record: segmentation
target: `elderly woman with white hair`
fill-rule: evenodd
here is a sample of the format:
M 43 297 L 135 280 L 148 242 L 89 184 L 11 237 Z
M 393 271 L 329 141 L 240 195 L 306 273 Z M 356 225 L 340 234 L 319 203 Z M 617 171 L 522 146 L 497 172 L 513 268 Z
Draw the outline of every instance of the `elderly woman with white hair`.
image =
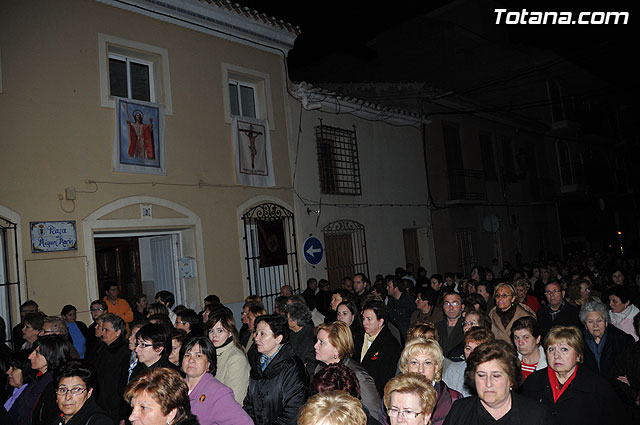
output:
M 623 351 L 625 347 L 633 343 L 634 341 L 633 337 L 611 324 L 608 308 L 601 301 L 592 301 L 584 304 L 580 311 L 579 317 L 584 327 L 583 331 L 584 339 L 584 357 L 583 364 L 588 368 L 604 377 L 608 377 L 612 366 L 617 355 Z

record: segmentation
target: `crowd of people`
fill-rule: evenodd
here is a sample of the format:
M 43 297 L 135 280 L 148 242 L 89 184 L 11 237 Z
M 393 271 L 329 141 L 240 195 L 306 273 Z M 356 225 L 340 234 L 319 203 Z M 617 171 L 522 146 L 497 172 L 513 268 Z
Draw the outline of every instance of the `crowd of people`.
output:
M 454 272 L 428 275 L 426 270 L 409 265 L 372 281 L 363 272 L 332 282 L 310 278 L 300 295 L 285 284 L 274 301 L 274 311 L 268 312 L 259 295 L 246 297 L 240 323 L 236 324 L 233 313 L 215 294 L 205 298 L 202 312 L 175 305 L 174 295 L 161 290 L 150 304 L 144 294 L 138 294 L 129 302 L 120 298 L 117 284 L 104 288 L 106 295 L 89 306 L 93 323 L 88 326 L 77 320 L 77 307 L 66 304 L 56 316 L 46 316 L 33 299 L 21 304 L 21 321 L 12 331 L 13 349 L 3 343 L 0 349 L 1 394 L 0 423 L 12 425 L 226 425 L 279 425 L 512 424 L 590 425 L 640 423 L 640 273 L 632 273 L 636 263 L 607 259 L 594 255 L 520 266 L 473 267 L 469 276 Z M 0 337 L 7 341 L 3 320 Z

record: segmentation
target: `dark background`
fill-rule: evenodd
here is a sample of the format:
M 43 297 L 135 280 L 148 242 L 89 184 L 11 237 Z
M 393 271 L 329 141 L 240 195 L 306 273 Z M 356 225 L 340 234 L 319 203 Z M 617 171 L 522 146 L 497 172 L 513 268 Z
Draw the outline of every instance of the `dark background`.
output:
M 371 60 L 378 59 L 375 52 L 366 44 L 382 32 L 453 2 L 449 0 L 384 2 L 373 7 L 373 2 L 360 0 L 309 2 L 287 0 L 267 2 L 255 0 L 240 0 L 240 4 L 283 20 L 300 27 L 302 31 L 289 55 L 289 76 L 294 81 L 309 81 L 340 80 L 340 69 L 327 70 L 323 69 L 321 74 L 313 71 L 326 57 L 340 55 L 364 66 Z M 494 8 L 499 7 L 512 11 L 570 11 L 577 13 L 584 11 L 626 11 L 630 13 L 629 24 L 622 25 L 506 25 L 510 43 L 517 46 L 549 48 L 591 71 L 595 75 L 629 91 L 637 92 L 638 84 L 634 63 L 637 52 L 637 41 L 639 37 L 639 26 L 635 24 L 638 7 L 634 2 L 618 1 L 597 2 L 509 0 L 492 2 L 481 1 L 484 17 L 478 15 L 477 19 L 496 19 Z M 418 38 L 407 42 L 421 43 Z

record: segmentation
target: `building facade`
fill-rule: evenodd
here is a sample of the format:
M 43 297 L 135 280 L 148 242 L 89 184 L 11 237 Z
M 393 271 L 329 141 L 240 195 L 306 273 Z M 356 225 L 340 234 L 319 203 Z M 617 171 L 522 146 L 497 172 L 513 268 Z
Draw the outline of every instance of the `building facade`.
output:
M 249 293 L 275 294 L 282 284 L 299 285 L 293 225 L 294 198 L 289 158 L 286 111 L 287 84 L 284 60 L 300 30 L 294 26 L 226 2 L 179 0 L 163 2 L 136 0 L 127 2 L 67 0 L 62 8 L 57 2 L 3 2 L 0 11 L 0 222 L 2 233 L 0 287 L 3 317 L 15 323 L 20 302 L 35 299 L 46 314 L 58 314 L 64 304 L 74 304 L 85 321 L 90 301 L 104 296 L 105 284 L 118 283 L 123 299 L 143 291 L 152 302 L 155 292 L 164 288 L 176 294 L 176 303 L 199 309 L 206 294 L 217 294 L 224 303 L 237 307 Z M 275 260 L 258 256 L 259 232 L 276 222 Z
M 333 288 L 339 287 L 342 278 L 361 271 L 374 280 L 375 275 L 393 273 L 396 267 L 405 267 L 407 263 L 433 271 L 436 265 L 425 162 L 424 130 L 428 121 L 421 116 L 397 109 L 380 107 L 374 103 L 346 97 L 302 83 L 292 85 L 293 98 L 289 101 L 291 160 L 296 194 L 295 205 L 300 246 L 310 237 L 316 238 L 321 242 L 324 253 L 320 262 L 301 260 L 301 277 L 304 283 L 310 277 L 328 279 Z M 299 251 L 301 256 L 314 254 L 315 245 L 308 245 L 312 252 Z

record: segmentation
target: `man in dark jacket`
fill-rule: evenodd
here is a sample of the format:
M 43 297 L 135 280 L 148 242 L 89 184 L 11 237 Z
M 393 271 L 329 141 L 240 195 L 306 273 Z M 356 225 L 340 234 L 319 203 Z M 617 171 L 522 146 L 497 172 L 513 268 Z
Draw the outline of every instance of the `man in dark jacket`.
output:
M 407 293 L 405 282 L 404 280 L 395 276 L 389 276 L 386 283 L 387 285 L 387 292 L 389 296 L 389 300 L 387 305 L 389 312 L 389 320 L 396 324 L 400 331 L 403 342 L 410 326 L 411 314 L 417 309 L 415 299 Z
M 316 306 L 316 293 L 318 289 L 318 284 L 317 279 L 313 278 L 309 278 L 307 281 L 307 287 L 301 294 L 304 298 L 307 306 L 309 310 L 313 310 Z
M 462 303 L 461 296 L 455 292 L 449 292 L 444 295 L 443 300 L 443 309 L 445 317 L 435 325 L 439 336 L 439 342 L 442 348 L 445 357 L 449 357 L 451 350 L 461 343 L 464 337 L 464 332 L 462 324 Z
M 319 312 L 325 316 L 327 316 L 331 310 L 330 306 L 332 295 L 330 283 L 325 279 L 320 279 L 318 283 L 319 289 L 318 293 L 316 295 L 316 307 Z
M 571 305 L 564 301 L 565 293 L 560 284 L 557 280 L 549 280 L 546 284 L 544 293 L 549 304 L 540 308 L 536 314 L 541 333 L 542 341 L 553 326 L 560 325 L 582 327 L 578 316 L 579 312 L 578 308 Z

